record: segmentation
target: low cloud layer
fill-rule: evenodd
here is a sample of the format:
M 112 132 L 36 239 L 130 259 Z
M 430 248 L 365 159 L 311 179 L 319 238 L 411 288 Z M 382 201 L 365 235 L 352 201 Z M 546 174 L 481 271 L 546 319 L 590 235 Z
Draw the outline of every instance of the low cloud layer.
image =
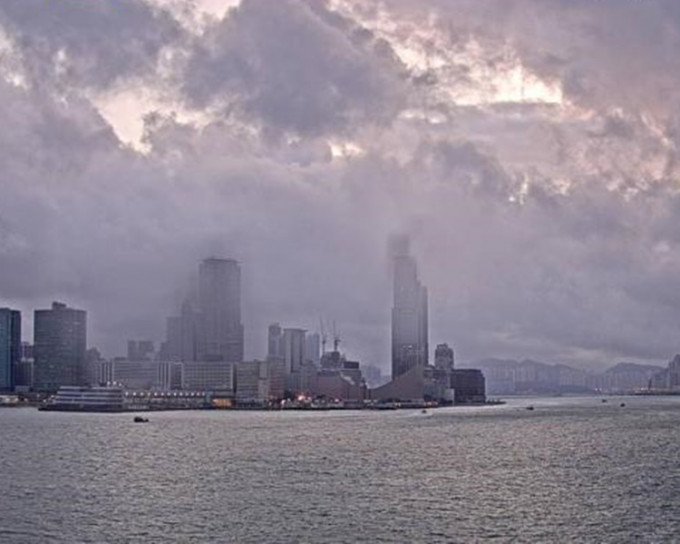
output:
M 463 361 L 486 356 L 523 357 L 597 366 L 622 360 L 663 361 L 680 349 L 680 199 L 678 188 L 680 11 L 672 1 L 539 2 L 534 0 L 415 2 L 247 0 L 187 25 L 192 2 L 101 1 L 97 3 L 18 1 L 0 2 L 0 106 L 2 171 L 0 175 L 0 303 L 21 308 L 30 340 L 32 310 L 60 299 L 90 311 L 90 342 L 111 356 L 122 352 L 127 337 L 162 337 L 164 317 L 175 311 L 194 281 L 198 260 L 211 254 L 237 257 L 243 265 L 247 356 L 264 356 L 266 324 L 274 321 L 315 330 L 320 317 L 335 319 L 348 354 L 387 369 L 389 358 L 390 272 L 386 242 L 393 233 L 408 232 L 431 298 L 431 344 L 448 341 Z

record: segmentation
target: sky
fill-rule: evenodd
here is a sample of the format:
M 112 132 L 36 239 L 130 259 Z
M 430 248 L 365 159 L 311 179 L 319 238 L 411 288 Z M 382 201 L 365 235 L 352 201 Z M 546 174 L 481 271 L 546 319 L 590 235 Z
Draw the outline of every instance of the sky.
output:
M 620 361 L 664 362 L 680 350 L 680 3 L 674 0 L 304 0 L 2 0 L 0 10 L 0 305 L 22 309 L 26 341 L 32 339 L 32 311 L 58 300 L 88 310 L 88 340 L 108 357 L 124 353 L 127 338 L 163 338 L 165 316 L 175 313 L 195 282 L 199 260 L 208 256 L 233 257 L 242 263 L 247 357 L 264 357 L 268 323 L 318 330 L 319 318 L 335 322 L 343 351 L 363 362 L 389 369 L 391 283 L 388 238 L 408 233 L 422 280 L 430 292 L 430 345 L 448 341 L 460 362 L 491 356 L 535 359 L 597 369 Z

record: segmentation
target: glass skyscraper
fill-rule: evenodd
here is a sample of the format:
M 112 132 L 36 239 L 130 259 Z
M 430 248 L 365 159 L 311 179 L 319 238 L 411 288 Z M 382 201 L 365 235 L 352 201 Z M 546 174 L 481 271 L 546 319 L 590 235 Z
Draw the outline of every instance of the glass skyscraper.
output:
M 0 308 L 0 391 L 8 391 L 13 389 L 15 383 L 14 376 L 15 369 L 21 359 L 22 348 L 21 343 L 21 315 L 19 311 L 6 308 Z
M 86 385 L 87 378 L 86 357 L 86 312 L 68 307 L 63 303 L 54 302 L 51 309 L 39 310 L 34 311 L 34 390 L 46 392 L 55 391 L 61 386 L 66 385 Z

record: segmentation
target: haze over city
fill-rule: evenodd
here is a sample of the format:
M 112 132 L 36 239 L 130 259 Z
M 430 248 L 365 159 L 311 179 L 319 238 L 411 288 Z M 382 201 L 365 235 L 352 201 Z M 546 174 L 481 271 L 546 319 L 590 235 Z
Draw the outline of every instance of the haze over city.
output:
M 430 343 L 451 342 L 460 361 L 492 356 L 538 359 L 601 368 L 620 361 L 665 362 L 679 350 L 680 288 L 678 162 L 680 4 L 676 2 L 458 0 L 454 2 L 310 0 L 44 2 L 5 0 L 0 3 L 0 83 L 1 104 L 0 291 L 3 304 L 24 312 L 24 335 L 31 338 L 31 312 L 58 299 L 88 311 L 88 342 L 110 357 L 124 352 L 126 338 L 164 338 L 164 318 L 176 311 L 193 283 L 197 264 L 208 255 L 238 259 L 242 268 L 246 358 L 264 357 L 268 324 L 278 321 L 313 330 L 321 317 L 337 322 L 346 353 L 388 371 L 390 357 L 391 268 L 387 241 L 396 234 L 409 234 L 422 281 L 429 289 Z

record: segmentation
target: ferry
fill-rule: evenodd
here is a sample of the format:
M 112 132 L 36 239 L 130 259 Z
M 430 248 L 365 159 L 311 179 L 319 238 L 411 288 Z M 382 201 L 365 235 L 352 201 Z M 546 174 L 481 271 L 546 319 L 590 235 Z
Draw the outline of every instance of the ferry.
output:
M 122 387 L 94 387 L 72 386 L 61 386 L 56 395 L 53 395 L 37 408 L 44 411 L 64 411 L 87 412 L 122 412 L 126 410 L 124 402 L 124 391 Z

